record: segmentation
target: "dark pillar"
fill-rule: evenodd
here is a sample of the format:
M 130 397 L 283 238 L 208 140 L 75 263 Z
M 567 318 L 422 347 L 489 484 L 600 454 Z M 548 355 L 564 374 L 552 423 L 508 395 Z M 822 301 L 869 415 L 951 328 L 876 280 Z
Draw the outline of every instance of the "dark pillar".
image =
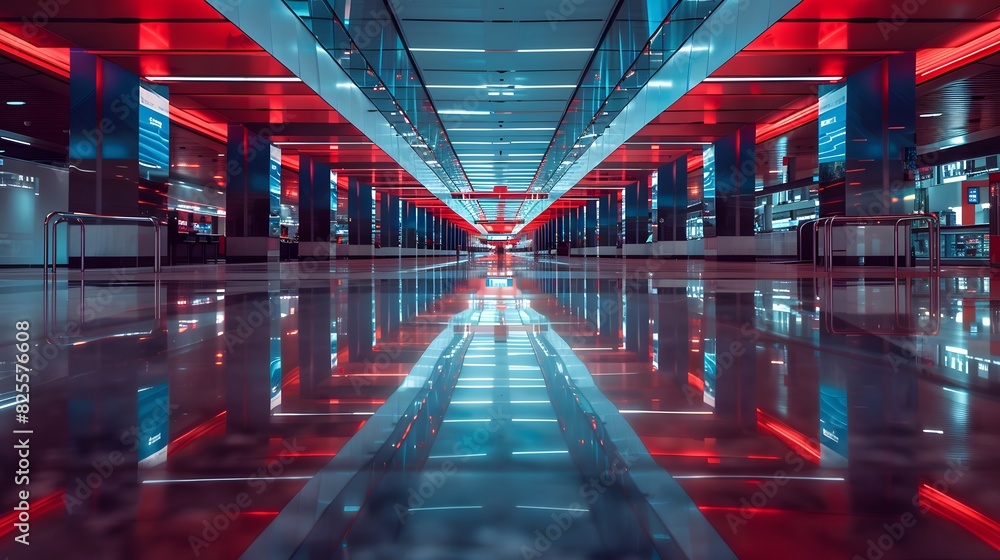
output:
M 644 178 L 625 189 L 625 238 L 624 243 L 629 244 L 645 243 L 648 237 L 649 191 L 649 178 Z
M 166 105 L 167 89 L 160 86 L 141 85 L 138 76 L 97 56 L 75 49 L 71 51 L 69 164 L 70 182 L 68 205 L 69 211 L 129 216 L 146 215 L 166 218 L 166 187 L 169 159 L 150 163 L 140 147 L 140 112 L 144 118 L 149 110 L 149 97 L 162 96 L 157 105 Z M 151 242 L 139 242 L 140 236 L 152 238 L 152 232 L 145 228 L 113 226 L 87 226 L 88 267 L 134 266 L 136 254 L 142 248 L 145 265 L 152 264 Z M 160 126 L 156 131 L 156 137 L 169 136 L 169 118 L 158 113 L 149 113 Z M 76 242 L 71 240 L 72 255 L 76 256 Z M 146 188 L 146 196 L 140 195 L 139 184 Z M 140 198 L 153 204 L 139 204 Z
M 397 245 L 396 241 L 398 238 L 397 231 L 394 226 L 398 220 L 398 203 L 394 206 L 397 201 L 396 198 L 386 193 L 382 193 L 379 198 L 379 203 L 380 245 L 384 248 L 393 247 Z
M 599 200 L 599 238 L 598 242 L 600 247 L 616 247 L 618 239 L 619 207 L 617 201 L 617 193 L 602 194 Z
M 413 203 L 408 201 L 402 201 L 402 240 L 403 238 L 402 248 L 415 249 L 417 246 L 417 210 Z
M 227 153 L 226 228 L 227 235 L 226 244 L 227 262 L 238 263 L 276 262 L 279 256 L 278 233 L 272 226 L 272 166 L 277 165 L 278 190 L 280 194 L 280 154 L 276 163 L 272 162 L 270 143 L 261 136 L 238 124 L 230 124 L 228 131 Z
M 372 217 L 373 191 L 371 187 L 358 181 L 353 178 L 348 179 L 349 250 L 351 256 L 370 256 L 373 243 L 372 235 L 373 229 Z
M 743 126 L 736 132 L 715 142 L 715 185 L 714 189 L 715 223 L 715 240 L 706 241 L 706 258 L 722 260 L 756 260 L 756 250 L 754 231 L 755 180 L 756 174 L 755 151 L 755 126 Z
M 657 198 L 658 206 L 657 210 L 658 218 L 658 241 L 686 241 L 687 210 L 688 205 L 687 170 L 687 156 L 683 155 L 674 161 L 660 168 L 658 172 Z
M 581 246 L 579 238 L 580 219 L 579 212 L 580 208 L 576 208 L 569 211 L 569 235 L 568 237 L 572 247 L 577 247 Z
M 597 247 L 597 233 L 598 229 L 597 216 L 597 200 L 591 200 L 586 203 L 585 210 L 585 218 L 584 235 L 585 247 Z
M 905 213 L 905 196 L 914 192 L 913 174 L 907 174 L 907 163 L 915 158 L 915 122 L 916 118 L 915 85 L 915 54 L 911 52 L 887 57 L 847 77 L 846 83 L 820 86 L 819 145 L 820 181 L 820 215 L 824 217 L 837 215 L 864 216 Z
M 305 156 L 300 156 L 299 209 L 300 220 L 299 237 L 299 250 L 300 258 L 328 259 L 331 253 L 330 244 L 336 222 L 337 190 L 331 176 L 331 166 L 327 163 L 315 161 Z

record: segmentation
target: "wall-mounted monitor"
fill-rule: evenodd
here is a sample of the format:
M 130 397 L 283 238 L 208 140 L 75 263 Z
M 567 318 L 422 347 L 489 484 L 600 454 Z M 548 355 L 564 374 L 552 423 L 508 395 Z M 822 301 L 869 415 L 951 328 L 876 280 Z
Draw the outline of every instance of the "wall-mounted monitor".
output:
M 168 180 L 170 167 L 169 149 L 170 129 L 169 102 L 166 96 L 154 90 L 152 86 L 143 85 L 139 89 L 139 167 L 140 177 L 147 180 L 164 182 Z

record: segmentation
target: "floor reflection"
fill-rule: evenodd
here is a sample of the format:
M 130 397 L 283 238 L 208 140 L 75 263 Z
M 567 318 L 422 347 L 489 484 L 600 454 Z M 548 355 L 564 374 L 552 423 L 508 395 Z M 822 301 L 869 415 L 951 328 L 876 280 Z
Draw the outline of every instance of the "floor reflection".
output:
M 990 277 L 815 278 L 810 269 L 638 261 L 526 258 L 512 255 L 466 261 L 361 261 L 195 268 L 154 277 L 129 271 L 89 272 L 86 283 L 61 277 L 50 289 L 14 278 L 0 281 L 1 344 L 14 355 L 15 320 L 31 323 L 31 422 L 19 425 L 14 390 L 15 362 L 2 362 L 2 430 L 30 429 L 30 548 L 14 542 L 18 512 L 11 508 L 1 527 L 4 556 L 115 558 L 725 558 L 996 558 L 1000 552 L 1000 499 L 993 491 L 999 452 L 995 418 L 1000 377 L 1000 297 L 992 297 Z M 1 490 L 7 503 L 16 504 L 23 486 L 9 476 Z M 3 465 L 19 464 L 13 444 L 0 451 Z

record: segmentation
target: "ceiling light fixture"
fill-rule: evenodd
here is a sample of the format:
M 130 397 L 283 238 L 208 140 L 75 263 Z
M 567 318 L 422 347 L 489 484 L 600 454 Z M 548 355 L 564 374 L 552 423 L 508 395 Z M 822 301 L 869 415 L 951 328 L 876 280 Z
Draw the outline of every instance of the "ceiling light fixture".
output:
M 448 53 L 483 53 L 487 51 L 481 49 L 448 48 L 436 48 L 416 47 L 408 49 L 412 52 L 425 52 Z
M 3 140 L 11 142 L 28 146 L 31 146 L 30 142 L 20 140 L 2 136 L 0 136 L 0 140 Z
M 454 131 L 483 132 L 506 132 L 511 131 L 515 132 L 538 131 L 555 131 L 555 127 L 539 127 L 517 128 L 470 128 L 456 127 L 449 130 Z
M 593 52 L 595 48 L 542 48 L 540 49 L 518 49 L 516 53 L 559 53 L 582 52 Z
M 920 114 L 919 117 L 924 118 L 930 118 L 939 117 L 943 115 L 943 113 L 937 112 L 935 113 L 930 113 Z
M 741 77 L 709 77 L 704 79 L 703 82 L 720 83 L 768 82 L 838 82 L 844 79 L 842 76 L 765 76 L 761 77 L 747 76 Z
M 22 106 L 26 104 L 26 102 L 24 101 L 8 101 L 5 103 L 9 106 Z
M 145 79 L 152 82 L 301 82 L 301 78 L 295 77 L 269 76 L 147 76 Z
M 491 111 L 470 110 L 456 109 L 447 109 L 445 110 L 439 110 L 438 113 L 440 115 L 455 115 L 478 116 L 488 116 L 494 113 Z

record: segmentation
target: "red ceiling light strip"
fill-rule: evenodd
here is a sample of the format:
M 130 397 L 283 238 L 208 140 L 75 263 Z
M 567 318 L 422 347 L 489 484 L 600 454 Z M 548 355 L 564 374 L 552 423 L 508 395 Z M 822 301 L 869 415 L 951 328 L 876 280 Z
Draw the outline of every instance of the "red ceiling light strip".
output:
M 756 142 L 759 143 L 775 138 L 781 135 L 818 119 L 819 109 L 819 103 L 817 101 L 811 105 L 796 112 L 776 122 L 758 125 L 756 133 Z
M 5 52 L 17 59 L 29 64 L 43 69 L 51 73 L 68 79 L 70 70 L 70 64 L 69 49 L 63 48 L 39 48 L 24 40 L 6 31 L 0 30 L 0 44 Z
M 68 80 L 70 75 L 70 62 L 69 49 L 63 48 L 43 48 L 37 47 L 5 31 L 0 30 L 0 47 L 6 53 L 26 63 L 40 68 L 56 76 Z M 171 120 L 216 140 L 225 142 L 227 137 L 226 125 L 210 122 L 193 114 L 175 107 L 171 107 Z
M 978 38 L 956 47 L 946 48 L 929 48 L 918 51 L 916 65 L 916 80 L 918 84 L 925 82 L 997 53 L 1000 52 L 1000 27 Z
M 922 484 L 918 491 L 920 503 L 931 511 L 954 522 L 975 535 L 994 548 L 1000 550 L 1000 524 L 977 511 L 927 484 Z
M 42 497 L 36 500 L 30 500 L 30 520 L 34 521 L 43 516 L 56 510 L 65 508 L 65 490 L 58 490 Z M 19 517 L 22 512 L 14 510 L 0 517 L 0 539 L 11 533 L 15 530 L 14 523 L 20 523 Z
M 757 409 L 757 417 L 758 427 L 774 435 L 799 455 L 813 463 L 819 464 L 821 455 L 819 443 L 777 419 Z

